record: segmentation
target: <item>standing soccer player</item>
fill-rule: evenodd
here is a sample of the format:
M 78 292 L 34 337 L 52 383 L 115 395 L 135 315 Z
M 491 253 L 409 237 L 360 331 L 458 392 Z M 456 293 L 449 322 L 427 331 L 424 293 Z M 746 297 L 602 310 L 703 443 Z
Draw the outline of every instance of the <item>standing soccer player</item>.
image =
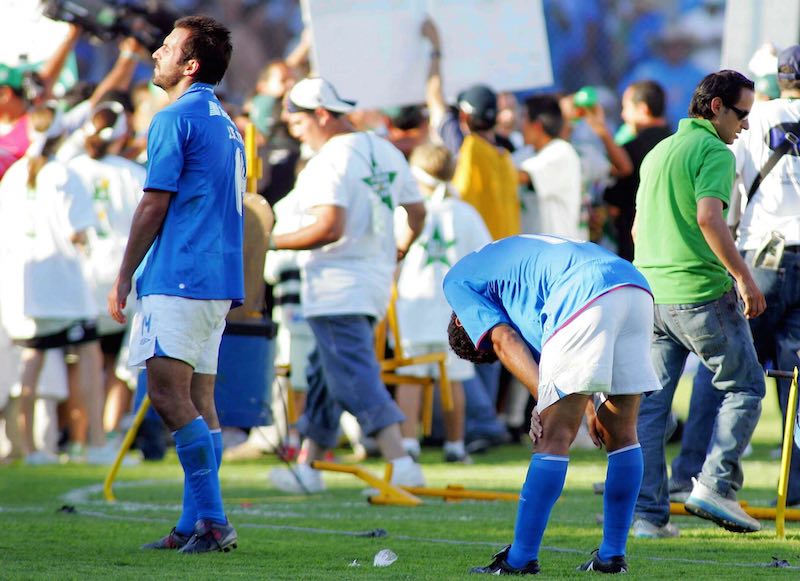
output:
M 177 453 L 185 473 L 182 516 L 169 535 L 142 548 L 152 549 L 180 549 L 184 554 L 235 549 L 238 535 L 227 520 L 222 503 L 218 473 L 223 448 L 214 400 L 214 387 L 220 341 L 230 307 L 240 305 L 244 296 L 243 265 L 243 195 L 245 187 L 245 159 L 242 138 L 212 90 L 226 72 L 232 50 L 229 31 L 215 20 L 202 16 L 181 17 L 154 55 L 154 83 L 169 94 L 170 104 L 153 118 L 148 135 L 148 169 L 144 195 L 136 210 L 119 274 L 108 298 L 109 313 L 120 323 L 126 320 L 122 312 L 131 289 L 133 273 L 151 249 L 137 285 L 137 311 L 133 321 L 130 346 L 130 365 L 146 365 L 148 394 L 153 405 L 173 433 Z
M 499 359 L 530 391 L 537 402 L 530 431 L 535 447 L 519 502 L 513 543 L 499 552 L 488 566 L 472 568 L 471 573 L 498 575 L 539 573 L 538 553 L 552 507 L 562 493 L 569 461 L 568 453 L 586 410 L 594 442 L 606 444 L 608 462 L 604 496 L 603 538 L 598 550 L 579 570 L 609 573 L 627 573 L 626 541 L 643 472 L 642 452 L 637 439 L 636 422 L 641 394 L 661 389 L 648 357 L 654 303 L 646 279 L 631 264 L 595 244 L 546 235 L 524 235 L 499 240 L 461 259 L 448 273 L 444 282 L 444 293 L 454 312 L 447 332 L 455 354 L 479 364 Z

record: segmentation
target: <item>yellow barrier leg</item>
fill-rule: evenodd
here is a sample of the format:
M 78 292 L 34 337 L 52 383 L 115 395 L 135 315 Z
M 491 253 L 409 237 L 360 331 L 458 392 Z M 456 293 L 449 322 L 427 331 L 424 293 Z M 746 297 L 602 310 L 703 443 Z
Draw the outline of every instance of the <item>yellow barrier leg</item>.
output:
M 390 484 L 389 480 L 380 478 L 369 471 L 358 466 L 345 465 L 331 462 L 317 461 L 313 461 L 311 465 L 314 469 L 351 474 L 366 482 L 373 487 L 379 490 L 379 495 L 368 498 L 371 504 L 409 506 L 416 506 L 421 504 L 422 502 L 419 498 L 400 488 Z M 385 476 L 391 477 L 391 471 L 386 471 Z
M 782 448 L 780 474 L 778 484 L 778 493 L 776 507 L 776 536 L 780 539 L 785 539 L 785 522 L 788 482 L 793 444 L 793 430 L 797 408 L 798 390 L 798 369 L 795 367 L 788 396 Z
M 104 482 L 103 494 L 106 501 L 113 503 L 116 499 L 113 493 L 112 486 L 124 458 L 132 445 L 138 430 L 150 406 L 149 396 L 145 396 L 141 403 L 136 415 L 131 426 L 127 432 L 114 461 Z

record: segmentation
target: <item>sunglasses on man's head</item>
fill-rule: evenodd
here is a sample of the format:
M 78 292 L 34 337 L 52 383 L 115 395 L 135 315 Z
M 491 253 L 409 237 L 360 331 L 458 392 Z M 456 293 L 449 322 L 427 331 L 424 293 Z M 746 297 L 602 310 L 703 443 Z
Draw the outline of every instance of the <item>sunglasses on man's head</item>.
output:
M 750 112 L 749 110 L 742 110 L 735 106 L 731 105 L 724 105 L 728 108 L 734 112 L 739 120 L 741 121 L 745 120 L 748 116 Z

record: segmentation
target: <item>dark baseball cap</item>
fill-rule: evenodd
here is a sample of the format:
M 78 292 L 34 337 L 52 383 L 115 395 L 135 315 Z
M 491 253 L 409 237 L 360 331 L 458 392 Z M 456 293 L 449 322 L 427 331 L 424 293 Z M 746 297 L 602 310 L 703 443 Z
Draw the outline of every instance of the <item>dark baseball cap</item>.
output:
M 777 71 L 777 75 L 779 80 L 791 81 L 800 79 L 800 45 L 793 45 L 788 47 L 779 53 L 777 61 L 778 66 Z
M 488 86 L 479 84 L 470 87 L 458 95 L 458 108 L 465 113 L 473 118 L 482 120 L 489 124 L 494 125 L 497 114 L 497 96 Z

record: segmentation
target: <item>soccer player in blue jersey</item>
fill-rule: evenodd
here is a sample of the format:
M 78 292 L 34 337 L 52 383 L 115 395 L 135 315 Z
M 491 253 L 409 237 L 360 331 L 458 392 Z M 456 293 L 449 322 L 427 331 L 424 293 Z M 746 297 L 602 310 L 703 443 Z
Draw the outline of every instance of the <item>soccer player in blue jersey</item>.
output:
M 153 118 L 148 135 L 148 171 L 142 199 L 135 213 L 119 274 L 108 298 L 109 313 L 119 322 L 126 321 L 123 312 L 131 287 L 133 274 L 150 249 L 147 261 L 137 282 L 137 311 L 133 320 L 130 347 L 130 365 L 146 366 L 148 393 L 153 406 L 173 432 L 177 453 L 185 473 L 182 516 L 169 535 L 142 548 L 155 549 L 178 549 L 185 554 L 235 549 L 238 535 L 227 519 L 222 504 L 218 472 L 222 451 L 221 433 L 214 403 L 214 389 L 218 352 L 228 310 L 241 304 L 244 297 L 243 262 L 243 196 L 245 188 L 245 159 L 242 138 L 212 90 L 223 77 L 232 53 L 229 30 L 209 17 L 192 16 L 179 19 L 154 56 L 154 83 L 166 91 L 171 103 Z
M 661 389 L 649 359 L 654 304 L 646 279 L 631 264 L 595 244 L 546 235 L 527 235 L 501 239 L 463 258 L 450 271 L 444 281 L 444 292 L 454 311 L 448 331 L 455 354 L 477 363 L 499 359 L 531 392 L 537 403 L 532 419 L 531 437 L 536 446 L 520 496 L 513 543 L 497 553 L 488 566 L 472 568 L 471 573 L 502 574 L 535 574 L 539 572 L 538 552 L 550 513 L 563 488 L 568 465 L 568 451 L 586 412 L 595 444 L 604 444 L 609 455 L 604 496 L 604 522 L 602 543 L 580 570 L 619 573 L 628 571 L 625 559 L 626 542 L 643 473 L 643 460 L 635 429 L 641 394 Z

